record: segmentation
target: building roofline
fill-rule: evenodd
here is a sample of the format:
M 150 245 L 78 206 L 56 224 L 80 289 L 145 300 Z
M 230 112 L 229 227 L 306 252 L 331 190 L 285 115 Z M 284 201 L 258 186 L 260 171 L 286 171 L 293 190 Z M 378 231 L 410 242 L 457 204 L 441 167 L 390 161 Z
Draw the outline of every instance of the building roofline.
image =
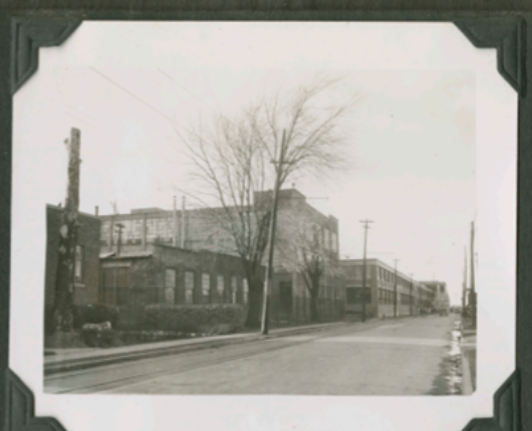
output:
M 150 246 L 171 249 L 177 249 L 177 250 L 189 253 L 197 253 L 195 254 L 205 253 L 213 255 L 217 255 L 226 256 L 230 258 L 239 259 L 240 259 L 240 256 L 227 253 L 219 252 L 207 249 L 190 249 L 178 247 L 168 244 L 162 244 L 152 243 L 154 244 L 150 244 Z
M 78 214 L 95 219 L 100 220 L 100 217 L 93 214 L 88 213 L 80 211 L 78 211 Z M 64 209 L 64 207 L 57 205 L 50 204 L 46 204 L 46 207 L 49 208 L 59 210 Z
M 153 214 L 170 215 L 175 211 L 172 209 L 167 209 L 152 207 L 148 207 L 146 208 L 134 208 L 130 210 L 130 212 L 121 214 L 102 214 L 96 217 L 103 218 L 110 218 L 114 216 L 121 217 L 142 218 L 148 214 Z M 308 197 L 296 189 L 289 188 L 285 189 L 280 189 L 281 192 L 285 191 L 286 192 L 294 190 L 299 194 L 305 198 L 305 203 L 307 207 L 313 210 L 323 217 L 331 219 L 338 223 L 340 221 L 333 215 L 323 213 L 307 201 Z M 197 208 L 185 208 L 185 212 L 190 213 L 190 212 L 211 210 L 212 211 L 224 211 L 226 207 L 220 206 L 215 207 Z M 261 191 L 255 191 L 255 193 L 264 193 L 271 192 L 271 190 L 265 190 Z M 175 210 L 179 215 L 182 211 L 179 207 Z M 228 207 L 231 208 L 238 209 L 238 207 L 232 205 Z M 142 210 L 150 210 L 150 209 L 154 211 L 144 211 Z M 242 208 L 247 208 L 247 206 L 242 206 Z M 137 212 L 132 212 L 133 211 L 139 211 Z
M 377 258 L 366 258 L 366 263 L 376 263 L 381 266 L 384 267 L 393 273 L 396 269 L 381 260 Z M 423 284 L 423 282 L 412 278 L 406 274 L 398 270 L 397 273 L 398 276 L 408 280 L 413 280 L 414 284 Z M 340 259 L 340 266 L 343 262 L 350 263 L 358 263 L 363 264 L 364 258 L 358 259 Z

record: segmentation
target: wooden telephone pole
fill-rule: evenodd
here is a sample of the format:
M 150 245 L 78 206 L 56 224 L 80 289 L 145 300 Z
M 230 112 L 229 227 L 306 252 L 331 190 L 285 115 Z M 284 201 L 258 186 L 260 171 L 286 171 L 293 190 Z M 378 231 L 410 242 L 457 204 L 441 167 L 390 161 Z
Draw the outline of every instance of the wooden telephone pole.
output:
M 410 273 L 410 278 L 411 278 L 410 282 L 409 297 L 409 315 L 412 316 L 413 314 L 413 286 L 414 282 L 413 277 L 414 273 Z
M 398 259 L 394 259 L 394 317 L 397 317 L 397 304 L 398 300 L 397 295 L 397 265 Z
M 462 316 L 465 316 L 466 303 L 467 287 L 467 247 L 464 247 L 464 262 L 463 277 L 462 298 Z
M 276 179 L 273 194 L 273 198 L 269 230 L 269 239 L 268 241 L 269 253 L 266 270 L 265 279 L 263 290 L 263 303 L 261 325 L 261 332 L 263 335 L 267 335 L 269 330 L 269 293 L 272 276 L 275 240 L 275 236 L 279 190 L 281 186 L 281 179 L 283 171 L 284 158 L 286 149 L 286 134 L 284 129 L 283 131 L 279 161 L 271 161 L 276 167 Z
M 55 288 L 55 307 L 54 311 L 55 331 L 72 331 L 73 319 L 74 269 L 78 230 L 79 190 L 80 168 L 80 131 L 72 127 L 70 140 L 66 140 L 68 155 L 68 167 L 67 194 L 65 204 L 60 216 L 59 241 Z
M 474 263 L 475 256 L 474 247 L 475 227 L 474 220 L 471 224 L 470 263 L 470 294 L 471 316 L 472 320 L 473 328 L 476 328 L 477 304 L 477 299 L 475 287 L 475 261 Z
M 364 240 L 364 245 L 363 268 L 363 274 L 362 299 L 362 322 L 366 322 L 366 264 L 367 242 L 367 233 L 369 228 L 369 224 L 374 222 L 369 220 L 359 221 L 364 224 L 365 233 Z

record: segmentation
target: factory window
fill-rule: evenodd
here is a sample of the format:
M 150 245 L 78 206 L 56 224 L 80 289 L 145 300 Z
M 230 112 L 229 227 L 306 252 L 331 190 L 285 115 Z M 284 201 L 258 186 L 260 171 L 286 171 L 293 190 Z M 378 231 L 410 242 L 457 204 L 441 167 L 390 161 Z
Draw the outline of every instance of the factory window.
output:
M 176 277 L 176 273 L 175 269 L 167 268 L 165 271 L 165 303 L 170 304 L 174 304 L 175 300 Z
M 187 304 L 191 304 L 193 303 L 194 281 L 194 272 L 190 271 L 186 271 L 185 274 L 185 303 Z
M 237 293 L 237 287 L 238 285 L 237 278 L 238 277 L 234 276 L 232 277 L 231 278 L 231 303 L 236 303 Z
M 248 280 L 244 278 L 243 281 L 243 302 L 244 304 L 248 303 L 249 288 L 248 281 Z
M 103 269 L 102 292 L 102 299 L 105 304 L 114 305 L 128 305 L 129 295 L 129 283 L 130 285 L 129 271 L 129 267 L 112 267 Z
M 348 287 L 346 290 L 346 302 L 349 304 L 362 304 L 362 288 Z M 365 288 L 365 303 L 367 304 L 371 303 L 371 292 L 369 288 Z
M 84 270 L 83 266 L 84 262 L 84 250 L 83 246 L 77 245 L 75 249 L 75 282 L 79 282 L 83 281 L 83 274 Z
M 203 298 L 205 302 L 208 302 L 210 290 L 210 275 L 206 273 L 205 273 L 203 274 L 202 275 L 202 292 Z
M 224 279 L 223 275 L 218 275 L 217 278 L 217 291 L 219 298 L 223 298 L 224 288 Z
M 331 233 L 332 237 L 332 248 L 333 252 L 337 252 L 338 250 L 338 245 L 337 234 L 334 232 Z

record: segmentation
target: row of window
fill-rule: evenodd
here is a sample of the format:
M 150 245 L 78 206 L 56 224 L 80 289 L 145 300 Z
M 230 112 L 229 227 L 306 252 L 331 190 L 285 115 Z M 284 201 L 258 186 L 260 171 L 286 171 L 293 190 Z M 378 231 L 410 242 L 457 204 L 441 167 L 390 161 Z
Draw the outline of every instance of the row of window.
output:
M 383 289 L 379 289 L 379 303 L 384 304 L 394 304 L 394 291 L 390 290 Z M 412 296 L 408 294 L 400 293 L 398 293 L 399 297 L 398 298 L 400 304 L 410 304 L 410 303 Z
M 363 273 L 363 266 L 357 266 L 353 268 L 354 273 L 354 277 L 358 279 L 362 279 Z M 366 278 L 367 280 L 372 278 L 371 273 L 371 268 L 372 267 L 368 266 L 366 268 Z
M 407 294 L 401 293 L 400 296 L 400 303 L 406 305 L 411 304 L 411 302 L 412 296 Z
M 371 303 L 372 299 L 371 292 L 370 288 L 366 287 L 364 292 L 365 294 L 363 298 L 362 292 L 362 288 L 358 288 L 348 287 L 346 290 L 346 304 L 360 304 L 364 301 L 367 304 Z
M 114 305 L 128 305 L 132 303 L 157 303 L 163 301 L 169 304 L 176 303 L 177 282 L 175 269 L 169 268 L 165 269 L 164 290 L 164 299 L 158 293 L 159 289 L 131 289 L 131 279 L 130 268 L 124 267 L 103 268 L 102 272 L 101 293 L 103 302 Z M 191 271 L 184 271 L 184 303 L 192 304 L 199 300 L 202 303 L 208 302 L 243 303 L 248 303 L 249 287 L 246 279 L 242 279 L 242 289 L 240 295 L 237 294 L 238 288 L 238 278 L 234 276 L 230 277 L 230 282 L 226 287 L 224 276 L 220 275 L 216 276 L 216 285 L 211 288 L 211 275 L 205 272 L 201 276 L 200 290 L 196 291 L 195 280 L 195 273 Z
M 147 218 L 147 229 L 146 238 L 148 242 L 169 243 L 173 242 L 174 229 L 172 219 L 163 219 L 159 218 L 153 219 Z M 124 227 L 122 239 L 123 244 L 137 245 L 141 243 L 142 229 L 141 231 L 142 220 L 120 220 Z M 326 228 L 320 229 L 320 242 L 324 244 L 325 248 L 334 252 L 338 252 L 338 237 L 336 233 Z M 117 241 L 117 236 L 116 232 L 111 232 L 111 239 L 110 234 L 111 222 L 102 224 L 100 244 L 103 246 L 111 245 Z M 188 229 L 192 239 L 198 235 L 202 237 L 204 233 L 204 226 L 194 234 L 194 229 Z M 212 235 L 205 240 L 212 242 Z M 216 243 L 219 241 L 229 241 L 226 239 L 217 239 Z M 250 229 L 246 225 L 245 229 Z M 319 229 L 316 225 L 314 229 Z
M 226 286 L 224 275 L 217 275 L 215 285 L 211 287 L 211 274 L 207 273 L 201 273 L 201 293 L 204 298 L 210 298 L 216 296 L 221 300 L 225 299 L 232 303 L 237 303 L 238 280 L 236 276 L 230 276 L 230 284 Z M 167 268 L 165 272 L 165 287 L 167 294 L 166 302 L 174 303 L 174 299 L 176 284 L 176 270 L 172 268 Z M 192 271 L 184 271 L 185 303 L 190 304 L 194 303 L 195 279 L 195 273 Z M 247 278 L 242 279 L 242 303 L 248 303 L 249 288 Z
M 370 304 L 372 298 L 370 288 L 366 288 L 365 293 L 365 298 L 363 298 L 362 293 L 362 288 L 348 287 L 346 290 L 346 304 L 361 304 L 364 300 L 366 304 Z M 380 304 L 394 304 L 394 291 L 385 289 L 378 289 L 378 299 Z M 411 295 L 402 293 L 398 293 L 398 300 L 400 304 L 410 304 L 413 297 Z
M 383 289 L 379 289 L 379 302 L 382 304 L 394 304 L 394 291 Z

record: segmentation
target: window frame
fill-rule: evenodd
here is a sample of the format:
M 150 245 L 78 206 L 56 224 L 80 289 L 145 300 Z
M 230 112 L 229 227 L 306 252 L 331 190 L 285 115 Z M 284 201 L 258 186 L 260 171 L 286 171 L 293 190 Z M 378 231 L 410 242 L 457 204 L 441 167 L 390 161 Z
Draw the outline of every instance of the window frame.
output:
M 194 294 L 196 285 L 196 274 L 194 270 L 189 269 L 185 269 L 183 277 L 184 277 L 184 303 L 187 304 L 194 304 L 195 302 Z M 187 284 L 187 275 L 191 274 L 191 278 L 192 284 L 190 288 L 189 288 Z
M 210 287 L 211 281 L 211 274 L 209 273 L 202 272 L 201 283 L 201 292 L 203 297 L 210 297 L 210 293 L 211 285 Z M 205 283 L 207 281 L 207 287 L 205 290 Z
M 85 270 L 84 266 L 85 262 L 85 246 L 80 244 L 76 244 L 75 248 L 74 257 L 74 282 L 82 284 L 84 282 Z M 80 273 L 79 278 L 77 274 L 79 267 L 79 273 Z M 79 260 L 78 257 L 78 249 L 79 251 Z

